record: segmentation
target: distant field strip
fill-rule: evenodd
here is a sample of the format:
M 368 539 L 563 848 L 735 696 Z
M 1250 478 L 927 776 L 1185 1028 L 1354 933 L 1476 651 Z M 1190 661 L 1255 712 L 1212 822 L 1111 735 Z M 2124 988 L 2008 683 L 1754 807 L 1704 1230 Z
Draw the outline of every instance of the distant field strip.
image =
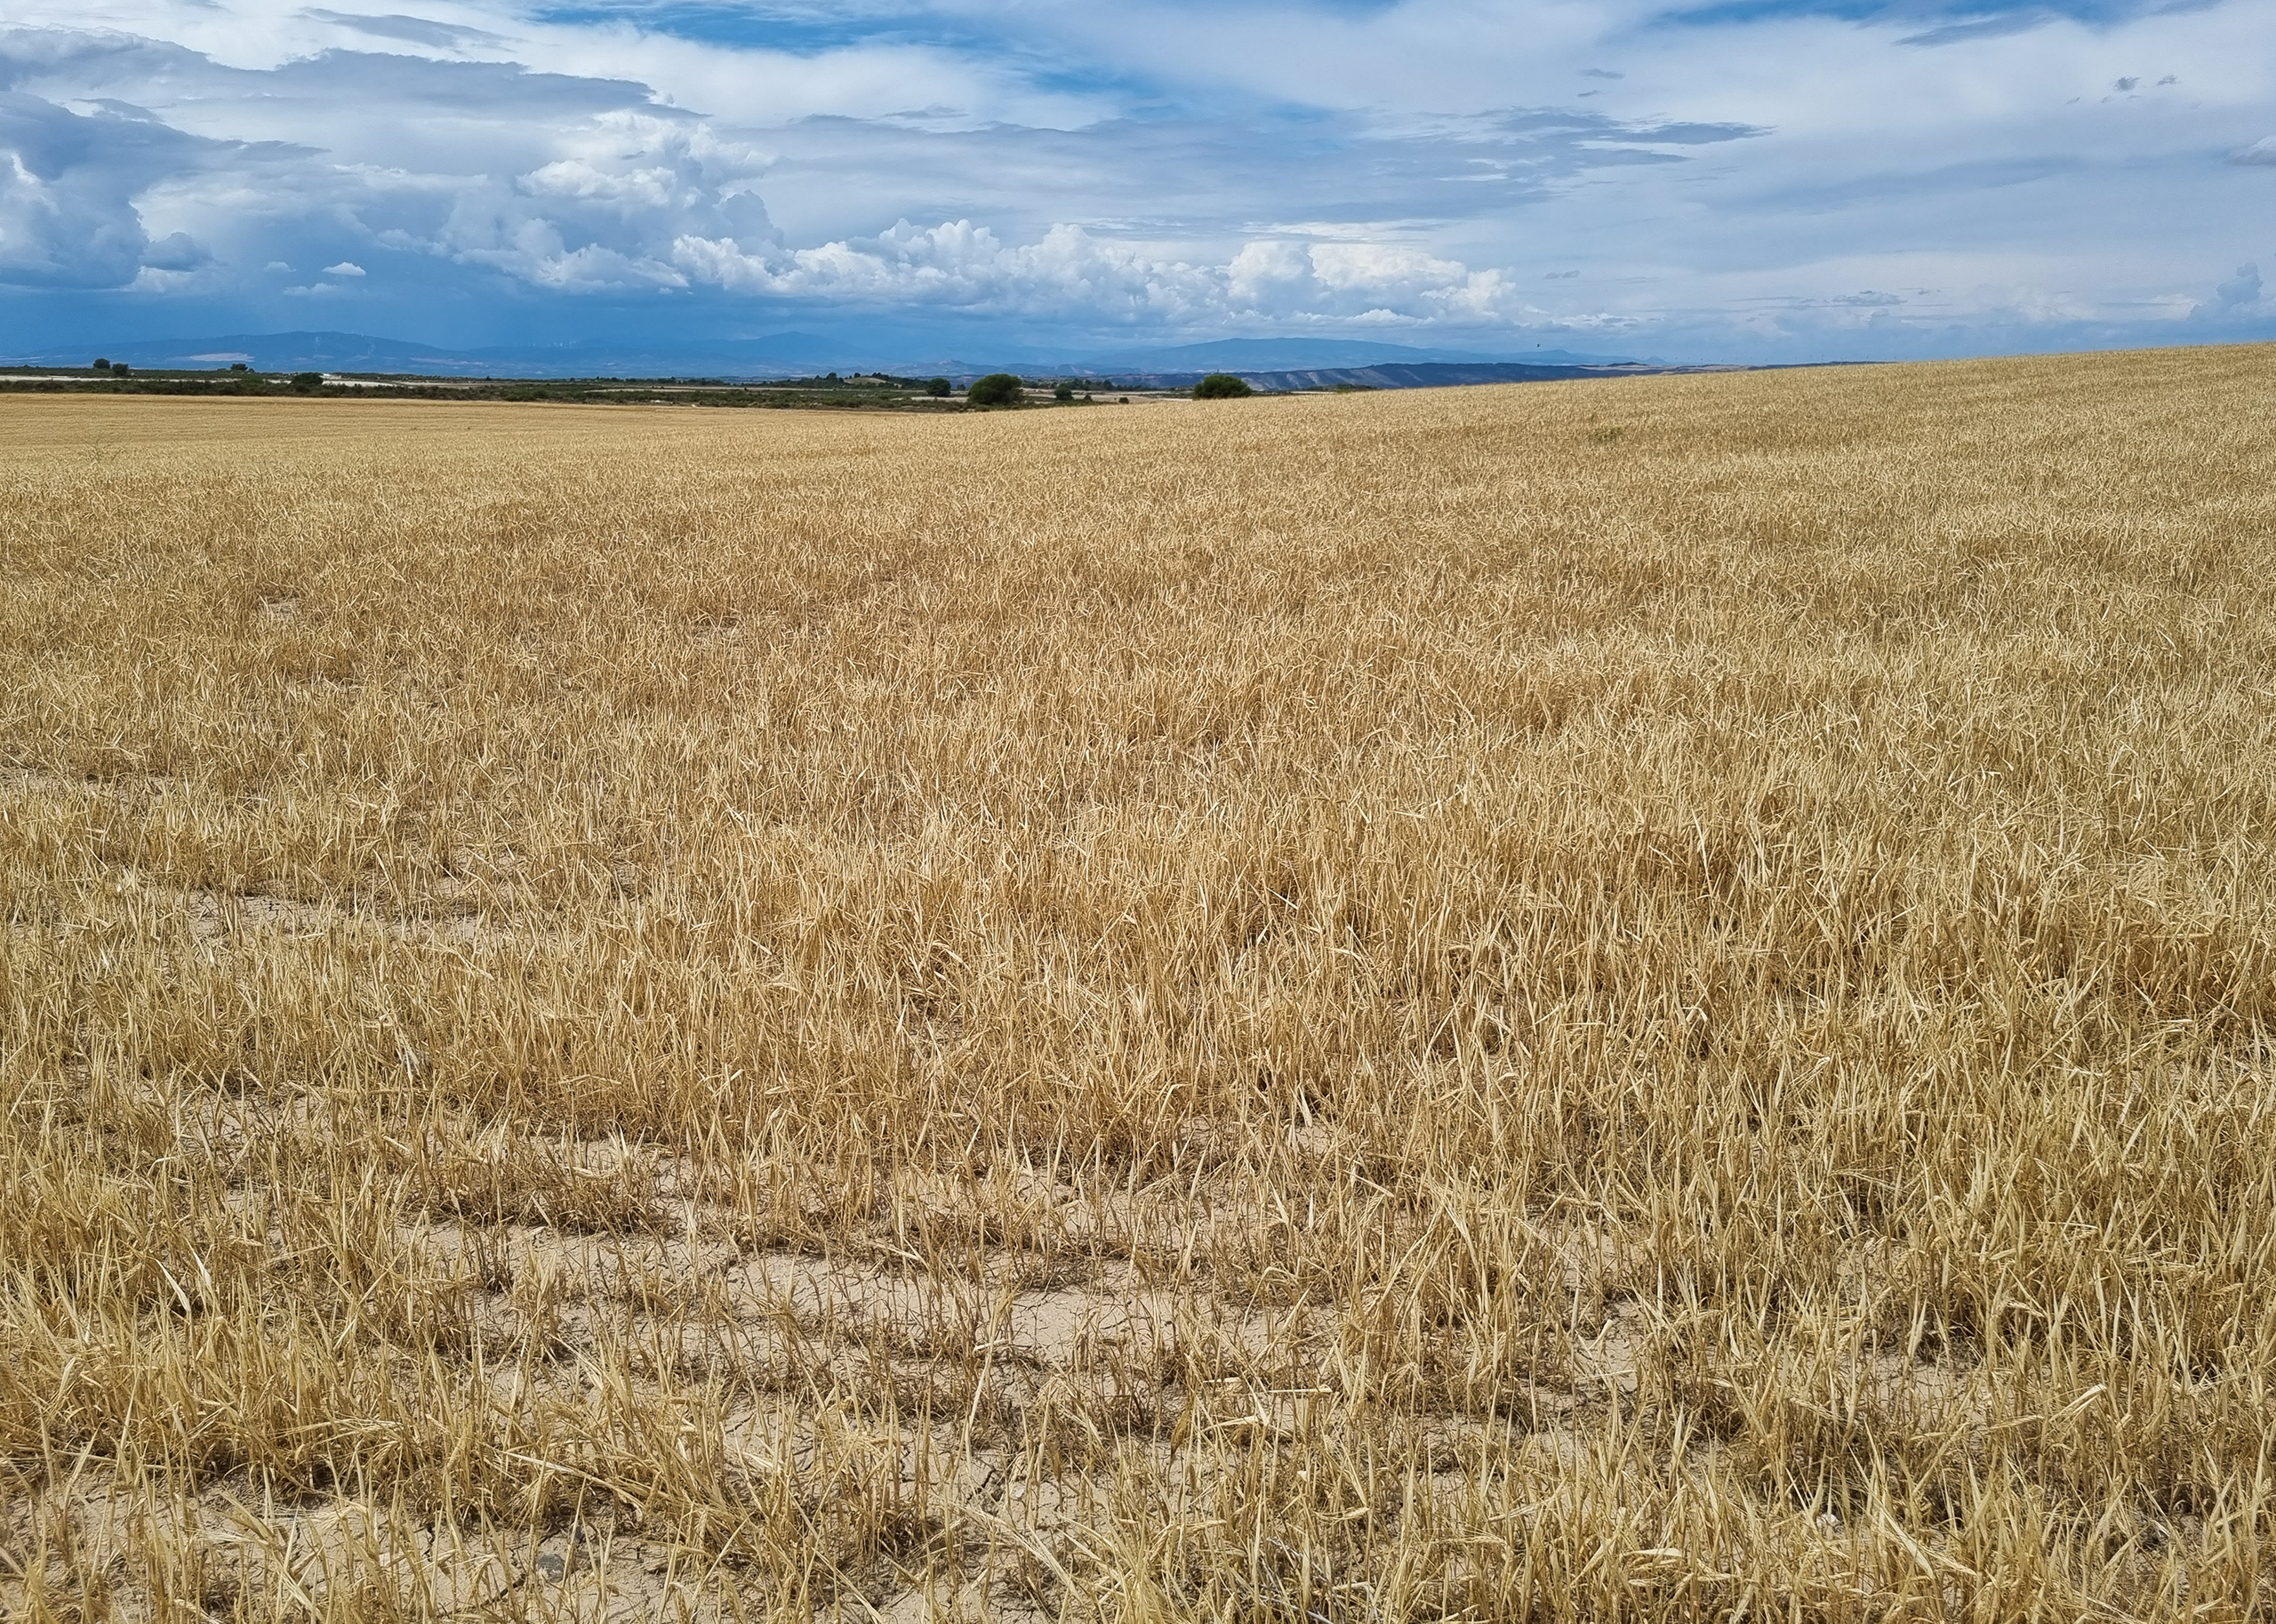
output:
M 2269 1619 L 2276 1596 L 2276 349 L 2256 348 L 934 417 L 331 400 L 0 397 L 0 1615 L 26 1620 L 730 1619 L 1175 1620 Z

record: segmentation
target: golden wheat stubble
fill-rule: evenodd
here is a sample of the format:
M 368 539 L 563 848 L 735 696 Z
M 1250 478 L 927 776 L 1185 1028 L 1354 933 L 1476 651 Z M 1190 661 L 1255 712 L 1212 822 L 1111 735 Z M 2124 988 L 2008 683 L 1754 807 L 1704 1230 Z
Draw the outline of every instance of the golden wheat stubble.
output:
M 9 1612 L 421 1616 L 450 1607 L 1170 1616 L 2249 1616 L 2268 1596 L 2272 1237 L 2269 456 L 2252 423 L 2271 352 L 2242 349 L 917 420 L 553 407 L 8 399 L 0 481 L 0 1593 Z

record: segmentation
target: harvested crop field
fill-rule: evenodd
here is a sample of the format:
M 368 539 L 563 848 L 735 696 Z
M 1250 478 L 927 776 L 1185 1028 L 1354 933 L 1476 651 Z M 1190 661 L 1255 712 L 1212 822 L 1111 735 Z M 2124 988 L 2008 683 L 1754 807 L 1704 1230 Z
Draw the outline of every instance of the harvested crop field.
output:
M 2266 1619 L 2276 1604 L 2276 466 L 2266 348 L 902 420 L 571 406 L 7 398 L 0 420 L 0 1613 L 27 1620 L 429 1618 L 1237 1620 Z

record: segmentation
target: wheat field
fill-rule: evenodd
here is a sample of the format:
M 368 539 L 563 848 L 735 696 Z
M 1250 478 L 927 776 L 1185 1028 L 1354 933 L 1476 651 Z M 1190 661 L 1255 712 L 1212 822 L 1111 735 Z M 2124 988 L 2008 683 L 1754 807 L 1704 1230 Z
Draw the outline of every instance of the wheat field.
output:
M 1172 1620 L 2271 1619 L 2276 1602 L 2276 450 L 2264 428 L 2276 349 L 2243 348 L 942 418 L 310 401 L 0 399 L 0 1614 L 22 1620 L 504 1619 Z

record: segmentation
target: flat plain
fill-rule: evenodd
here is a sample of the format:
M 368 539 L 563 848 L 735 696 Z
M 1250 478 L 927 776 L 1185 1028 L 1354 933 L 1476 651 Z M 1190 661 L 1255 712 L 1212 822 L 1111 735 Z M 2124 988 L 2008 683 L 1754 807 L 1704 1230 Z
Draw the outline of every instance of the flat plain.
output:
M 2237 1620 L 2276 1611 L 2276 529 L 2275 352 L 2261 348 L 919 419 L 414 403 L 0 400 L 0 1604 L 13 1619 L 1200 1619 L 1359 1624 L 1425 1619 Z

